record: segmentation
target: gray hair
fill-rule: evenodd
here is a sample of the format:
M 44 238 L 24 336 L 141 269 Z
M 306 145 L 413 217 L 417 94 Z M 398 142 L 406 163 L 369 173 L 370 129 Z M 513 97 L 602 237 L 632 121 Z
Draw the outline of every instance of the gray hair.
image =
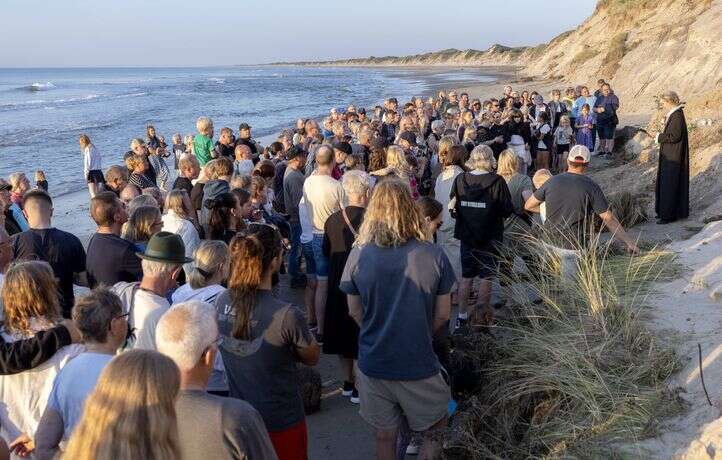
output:
M 143 259 L 141 263 L 143 274 L 145 276 L 155 277 L 170 276 L 172 272 L 181 266 L 181 264 L 169 262 L 151 261 L 153 260 Z
M 431 123 L 431 127 L 432 131 L 436 133 L 437 132 L 444 128 L 445 124 L 442 120 L 435 120 Z
M 175 305 L 160 318 L 156 328 L 156 346 L 158 351 L 172 359 L 181 371 L 189 371 L 197 365 L 205 351 L 218 339 L 218 329 L 215 310 L 211 304 L 197 300 L 193 300 Z
M 344 192 L 347 196 L 354 196 L 361 197 L 368 193 L 371 186 L 369 176 L 366 172 L 354 170 L 345 172 L 342 178 L 342 184 Z
M 79 298 L 76 302 L 72 310 L 72 318 L 74 323 L 80 331 L 82 337 L 85 342 L 102 343 L 106 343 L 108 339 L 109 326 L 112 320 L 123 313 L 123 306 L 120 299 L 116 294 L 105 288 L 98 288 Z
M 193 289 L 198 289 L 208 286 L 210 282 L 217 278 L 218 273 L 222 274 L 222 278 L 219 282 L 226 278 L 229 270 L 229 250 L 226 242 L 215 240 L 203 240 L 195 250 L 193 256 L 194 259 L 193 268 L 188 277 L 188 282 Z
M 496 164 L 492 149 L 486 145 L 477 145 L 472 151 L 466 165 L 471 170 L 484 170 L 490 172 L 495 168 Z
M 660 97 L 661 100 L 664 100 L 672 104 L 679 105 L 680 103 L 680 99 L 677 93 L 673 91 L 665 91 Z

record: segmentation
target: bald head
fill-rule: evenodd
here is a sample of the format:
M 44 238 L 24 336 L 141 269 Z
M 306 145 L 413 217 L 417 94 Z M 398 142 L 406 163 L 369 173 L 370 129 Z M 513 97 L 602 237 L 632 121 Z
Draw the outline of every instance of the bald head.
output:
M 120 200 L 127 204 L 131 201 L 136 197 L 140 195 L 140 191 L 135 185 L 127 184 L 119 194 Z
M 317 150 L 315 156 L 316 163 L 318 167 L 328 168 L 332 165 L 334 158 L 334 152 L 332 148 L 327 145 L 321 145 Z

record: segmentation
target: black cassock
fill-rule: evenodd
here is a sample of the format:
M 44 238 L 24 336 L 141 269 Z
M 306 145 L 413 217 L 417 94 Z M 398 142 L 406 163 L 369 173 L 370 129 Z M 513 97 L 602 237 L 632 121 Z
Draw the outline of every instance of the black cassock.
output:
M 681 108 L 671 113 L 668 118 L 663 132 L 659 134 L 658 140 L 660 144 L 658 173 L 655 191 L 656 195 L 656 204 L 655 209 L 658 218 L 669 221 L 688 218 L 689 212 L 689 155 L 688 132 L 684 114 Z

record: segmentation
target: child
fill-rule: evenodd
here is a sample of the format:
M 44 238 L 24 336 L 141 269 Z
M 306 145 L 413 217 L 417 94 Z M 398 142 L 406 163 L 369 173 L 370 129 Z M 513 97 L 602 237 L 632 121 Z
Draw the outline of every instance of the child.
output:
M 186 145 L 182 142 L 182 138 L 180 133 L 175 133 L 172 137 L 172 143 L 173 141 L 172 150 L 174 158 L 174 169 L 178 175 L 180 164 L 179 166 L 180 159 L 186 151 Z
M 88 185 L 90 195 L 92 199 L 96 194 L 104 189 L 105 181 L 102 171 L 102 166 L 100 154 L 87 135 L 81 134 L 79 138 L 79 144 L 84 157 L 84 176 Z
M 566 115 L 562 115 L 559 120 L 560 125 L 555 129 L 554 136 L 554 142 L 555 160 L 557 167 L 557 172 L 562 172 L 566 171 L 566 157 L 568 154 L 570 147 L 574 141 L 574 136 L 569 117 Z
M 188 134 L 183 137 L 183 142 L 185 145 L 185 154 L 194 154 L 193 149 L 194 136 L 192 134 Z
M 534 175 L 532 179 L 532 183 L 537 190 L 542 187 L 543 184 L 553 176 L 550 171 L 546 169 L 539 169 Z M 539 213 L 542 224 L 546 221 L 546 209 L 545 204 L 546 203 L 542 202 L 539 207 Z
M 234 155 L 235 154 L 234 170 L 234 174 L 242 176 L 249 176 L 253 173 L 254 166 L 252 158 L 252 152 L 249 147 L 240 144 L 235 147 Z
M 198 178 L 200 171 L 200 165 L 197 159 L 192 155 L 183 155 L 178 162 L 179 175 L 173 184 L 173 189 L 187 190 L 189 197 L 193 188 L 193 181 Z
M 592 134 L 593 122 L 593 118 L 590 112 L 590 108 L 589 104 L 584 104 L 581 109 L 581 113 L 577 119 L 576 124 L 577 131 L 576 136 L 576 143 L 580 145 L 584 145 L 592 151 L 593 151 L 594 146 Z
M 212 139 L 213 137 L 213 121 L 207 117 L 199 117 L 196 123 L 196 127 L 199 134 L 194 137 L 193 144 L 193 151 L 201 166 L 204 166 L 212 157 L 211 153 L 214 147 Z
M 551 133 L 551 127 L 549 123 L 549 115 L 547 111 L 537 113 L 538 124 L 536 130 L 536 137 L 538 140 L 535 164 L 537 170 L 548 169 L 550 156 L 549 152 L 553 144 L 553 137 Z
M 43 170 L 36 170 L 35 175 L 36 187 L 46 192 L 48 192 L 48 182 L 46 178 L 45 174 Z

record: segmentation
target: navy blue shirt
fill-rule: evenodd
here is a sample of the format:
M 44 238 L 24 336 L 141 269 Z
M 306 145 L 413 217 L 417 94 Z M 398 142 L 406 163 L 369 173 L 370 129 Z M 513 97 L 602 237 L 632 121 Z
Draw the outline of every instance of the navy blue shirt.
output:
M 441 368 L 432 346 L 434 305 L 437 296 L 449 294 L 456 280 L 451 264 L 441 248 L 433 244 L 416 240 L 411 240 L 401 247 L 380 247 L 372 244 L 356 247 L 351 251 L 341 279 L 340 289 L 347 294 L 360 296 L 363 307 L 363 319 L 360 329 L 358 367 L 368 377 L 387 380 L 419 380 L 435 376 Z

